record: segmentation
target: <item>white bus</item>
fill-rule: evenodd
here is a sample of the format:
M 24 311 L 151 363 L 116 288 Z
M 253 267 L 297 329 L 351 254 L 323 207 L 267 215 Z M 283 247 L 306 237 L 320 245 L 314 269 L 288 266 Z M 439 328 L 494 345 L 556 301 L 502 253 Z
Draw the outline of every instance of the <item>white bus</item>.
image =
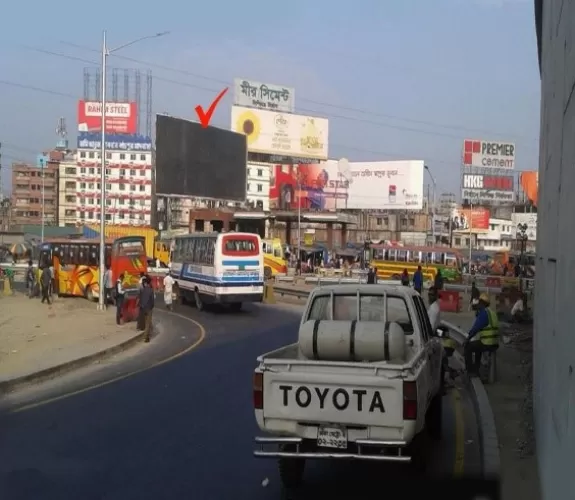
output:
M 264 276 L 263 251 L 262 242 L 258 234 L 230 232 L 228 233 L 194 233 L 176 236 L 174 240 L 174 248 L 172 254 L 171 274 L 175 281 L 175 292 L 182 303 L 193 303 L 201 311 L 206 304 L 220 303 L 229 304 L 232 308 L 240 310 L 243 302 L 261 302 L 263 298 Z

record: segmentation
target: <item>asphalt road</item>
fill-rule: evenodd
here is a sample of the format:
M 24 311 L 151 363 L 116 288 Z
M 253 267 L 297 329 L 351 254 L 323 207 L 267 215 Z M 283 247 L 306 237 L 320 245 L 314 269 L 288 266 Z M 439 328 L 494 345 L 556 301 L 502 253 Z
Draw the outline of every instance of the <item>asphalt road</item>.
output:
M 178 316 L 170 316 L 169 330 L 174 340 L 187 334 L 189 346 L 199 337 L 198 327 L 184 318 L 200 321 L 208 335 L 193 351 L 170 362 L 117 381 L 14 413 L 4 413 L 0 418 L 0 499 L 82 500 L 209 499 L 248 498 L 252 500 L 283 498 L 275 461 L 252 458 L 253 438 L 258 433 L 251 404 L 251 381 L 257 355 L 296 340 L 298 307 L 290 306 L 252 306 L 240 313 L 198 313 L 195 309 L 182 306 Z M 444 397 L 444 439 L 431 451 L 430 474 L 452 478 L 454 474 L 475 473 L 479 464 L 478 443 L 472 406 L 463 388 L 456 388 Z M 324 497 L 351 486 L 355 499 L 373 497 L 373 489 L 405 477 L 405 469 L 386 465 L 312 463 L 306 470 L 305 487 L 289 498 Z M 108 369 L 96 370 L 83 378 L 83 386 L 112 378 L 112 372 L 122 374 L 122 367 L 110 364 Z M 78 391 L 78 385 L 60 383 L 58 390 L 44 391 L 37 389 L 27 402 L 61 395 L 65 390 Z M 125 367 L 133 358 L 118 360 Z M 14 400 L 12 408 L 18 408 L 23 402 Z

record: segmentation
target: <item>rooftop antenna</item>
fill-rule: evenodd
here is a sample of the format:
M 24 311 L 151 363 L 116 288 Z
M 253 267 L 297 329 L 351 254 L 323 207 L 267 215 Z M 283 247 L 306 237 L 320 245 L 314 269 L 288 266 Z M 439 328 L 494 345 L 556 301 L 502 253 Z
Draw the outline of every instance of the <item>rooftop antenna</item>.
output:
M 57 142 L 56 149 L 65 151 L 68 150 L 67 130 L 66 125 L 66 121 L 64 117 L 60 117 L 57 124 L 56 129 L 56 133 L 59 138 Z

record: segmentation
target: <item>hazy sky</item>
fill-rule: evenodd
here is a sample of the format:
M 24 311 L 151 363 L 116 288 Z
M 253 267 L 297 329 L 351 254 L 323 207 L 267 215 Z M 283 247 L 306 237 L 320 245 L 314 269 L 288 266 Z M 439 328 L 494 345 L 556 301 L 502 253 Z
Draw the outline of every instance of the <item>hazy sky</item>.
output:
M 69 0 L 56 0 L 46 3 L 8 2 L 3 11 L 4 24 L 0 33 L 0 129 L 4 185 L 9 183 L 9 164 L 15 160 L 35 160 L 37 152 L 55 145 L 57 120 L 63 115 L 67 121 L 71 144 L 75 144 L 77 99 L 83 95 L 83 68 L 97 62 L 102 30 L 107 29 L 110 48 L 147 34 L 169 30 L 167 37 L 142 42 L 117 53 L 141 62 L 111 56 L 109 66 L 151 69 L 154 76 L 153 111 L 197 119 L 193 108 L 200 103 L 205 109 L 217 93 L 238 77 L 296 87 L 296 111 L 330 118 L 329 157 L 353 160 L 423 159 L 433 172 L 440 190 L 459 192 L 461 147 L 464 138 L 505 140 L 516 142 L 518 170 L 537 169 L 540 91 L 532 0 L 359 0 L 351 3 L 325 0 L 184 2 L 175 0 L 128 2 L 102 0 L 90 6 Z M 213 125 L 230 128 L 231 91 L 214 114 Z

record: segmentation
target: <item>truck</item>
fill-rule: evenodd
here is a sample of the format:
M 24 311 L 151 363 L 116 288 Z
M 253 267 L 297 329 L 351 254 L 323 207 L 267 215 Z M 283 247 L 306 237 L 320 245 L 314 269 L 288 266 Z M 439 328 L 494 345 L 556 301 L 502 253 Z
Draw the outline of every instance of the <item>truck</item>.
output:
M 257 424 L 266 435 L 255 437 L 254 457 L 278 459 L 280 479 L 286 488 L 297 487 L 302 480 L 307 459 L 339 460 L 357 460 L 402 463 L 419 474 L 425 471 L 425 452 L 431 439 L 440 439 L 442 426 L 442 369 L 443 347 L 439 333 L 433 331 L 423 299 L 411 288 L 399 285 L 379 284 L 352 285 L 344 284 L 317 288 L 310 293 L 300 322 L 298 341 L 259 356 L 253 378 L 253 402 Z

